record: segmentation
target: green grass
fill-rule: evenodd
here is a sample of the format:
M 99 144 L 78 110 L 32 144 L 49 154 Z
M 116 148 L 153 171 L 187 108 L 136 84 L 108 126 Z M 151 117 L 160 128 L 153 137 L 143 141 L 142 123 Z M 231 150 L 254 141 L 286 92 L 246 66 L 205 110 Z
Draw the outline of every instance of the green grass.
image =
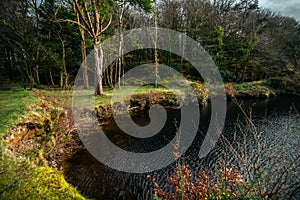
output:
M 62 173 L 63 172 L 56 171 L 46 166 L 39 167 L 37 166 L 26 158 L 15 158 L 5 153 L 6 145 L 2 139 L 0 145 L 1 150 L 0 159 L 0 199 L 85 199 L 76 189 L 66 182 Z M 0 135 L 1 137 L 8 132 L 8 127 L 15 125 L 28 119 L 29 115 L 29 108 L 40 101 L 39 95 L 45 96 L 46 98 L 51 96 L 69 99 L 70 96 L 66 93 L 58 91 L 35 90 L 31 91 L 18 91 L 0 91 Z
M 25 114 L 27 105 L 31 105 L 38 102 L 41 99 L 35 98 L 37 97 L 32 96 L 30 91 L 1 91 L 0 94 L 0 113 L 1 111 L 0 120 L 0 136 L 2 136 L 7 130 L 10 126 L 14 125 L 18 122 L 24 120 L 23 114 L 24 115 Z
M 95 107 L 109 105 L 113 103 L 121 102 L 124 101 L 129 94 L 133 95 L 144 94 L 151 93 L 149 92 L 160 93 L 165 94 L 175 92 L 179 92 L 179 93 L 183 90 L 179 90 L 173 89 L 172 90 L 162 87 L 160 87 L 156 88 L 152 86 L 145 86 L 134 89 L 136 88 L 134 87 L 127 86 L 120 89 L 118 89 L 104 88 L 103 90 L 104 94 L 102 96 L 98 96 L 94 97 L 94 91 L 93 89 L 85 90 L 76 90 L 75 93 L 80 97 L 78 102 L 80 102 L 80 105 L 87 105 L 85 104 L 91 101 L 91 98 L 95 103 Z M 135 89 L 134 91 L 132 90 Z
M 124 98 L 124 96 L 125 96 L 131 92 L 132 88 L 133 87 L 123 87 L 120 89 L 115 89 L 115 90 L 107 88 L 104 91 L 104 95 L 102 96 L 97 96 L 95 100 L 95 102 L 97 106 L 102 105 L 109 104 L 117 102 L 121 102 Z M 166 93 L 168 93 L 174 91 L 163 87 L 160 87 L 156 88 L 152 86 L 144 86 L 136 89 L 132 94 L 136 95 L 139 94 L 143 94 L 151 92 Z M 120 94 L 116 96 L 115 97 L 112 101 L 113 92 L 118 93 Z M 122 94 L 124 95 L 119 95 Z

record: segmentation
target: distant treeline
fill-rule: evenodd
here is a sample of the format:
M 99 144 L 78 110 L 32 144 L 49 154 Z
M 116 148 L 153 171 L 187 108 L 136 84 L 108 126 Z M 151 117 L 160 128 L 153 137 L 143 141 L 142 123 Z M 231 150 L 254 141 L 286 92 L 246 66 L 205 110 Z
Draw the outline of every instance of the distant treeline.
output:
M 121 0 L 117 1 L 101 0 L 3 0 L 0 9 L 0 75 L 5 76 L 12 82 L 20 82 L 35 86 L 43 84 L 58 86 L 63 88 L 72 84 L 79 68 L 89 52 L 107 38 L 117 33 L 141 27 L 153 26 L 166 28 L 181 32 L 192 38 L 204 47 L 214 60 L 225 81 L 239 82 L 260 80 L 275 77 L 300 78 L 295 75 L 300 69 L 300 23 L 292 18 L 279 15 L 268 10 L 259 8 L 257 0 L 162 0 L 154 2 L 150 0 Z M 155 61 L 169 65 L 193 79 L 199 78 L 199 76 L 189 63 L 183 59 L 169 52 L 153 49 L 141 49 L 122 56 L 122 50 L 115 47 L 120 54 L 119 58 L 100 76 L 103 65 L 103 60 L 99 59 L 99 66 L 95 67 L 95 74 L 99 76 L 99 90 L 95 94 L 102 94 L 102 85 L 113 86 L 120 78 L 127 71 L 137 65 Z M 83 70 L 83 76 L 85 87 L 89 87 L 88 80 L 87 72 Z M 159 70 L 153 70 L 153 76 L 159 75 Z

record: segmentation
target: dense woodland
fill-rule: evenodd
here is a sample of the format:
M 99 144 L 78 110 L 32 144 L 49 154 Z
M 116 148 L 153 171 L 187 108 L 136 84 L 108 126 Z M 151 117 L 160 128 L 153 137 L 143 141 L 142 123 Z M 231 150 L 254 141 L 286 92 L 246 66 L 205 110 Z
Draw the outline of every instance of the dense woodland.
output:
M 51 85 L 55 87 L 68 88 L 73 83 L 79 67 L 91 50 L 96 49 L 103 40 L 117 33 L 137 28 L 154 26 L 166 28 L 184 33 L 199 43 L 210 53 L 226 82 L 243 82 L 281 78 L 286 78 L 292 81 L 299 79 L 297 74 L 300 69 L 300 23 L 292 18 L 279 15 L 268 10 L 259 8 L 257 0 L 163 0 L 159 1 L 145 0 L 120 0 L 116 1 L 106 0 L 3 0 L 0 9 L 0 55 L 0 74 L 11 82 L 18 82 L 31 87 L 36 87 L 40 85 Z M 103 60 L 94 68 L 99 80 L 99 86 L 95 94 L 103 94 L 102 85 L 112 87 L 126 71 L 139 64 L 150 62 L 159 62 L 173 67 L 192 79 L 199 78 L 190 65 L 183 60 L 167 52 L 151 49 L 131 52 L 130 55 L 122 55 L 122 50 L 115 47 L 120 56 L 102 75 Z M 87 75 L 84 71 L 85 88 L 89 88 Z M 159 76 L 158 70 L 153 70 L 153 76 Z

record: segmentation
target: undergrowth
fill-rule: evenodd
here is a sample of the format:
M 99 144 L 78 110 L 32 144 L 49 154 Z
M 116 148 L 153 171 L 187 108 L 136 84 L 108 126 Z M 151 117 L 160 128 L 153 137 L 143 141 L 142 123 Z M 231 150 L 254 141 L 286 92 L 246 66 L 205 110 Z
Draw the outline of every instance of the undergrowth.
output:
M 153 200 L 166 200 L 170 199 L 187 200 L 229 200 L 248 199 L 257 200 L 261 198 L 252 194 L 252 190 L 256 183 L 254 182 L 248 183 L 250 182 L 245 181 L 243 177 L 237 169 L 220 164 L 215 166 L 215 168 L 209 172 L 200 171 L 196 179 L 192 178 L 192 172 L 187 166 L 177 163 L 177 167 L 174 173 L 169 177 L 168 176 L 168 181 L 174 192 L 164 192 L 160 187 L 155 178 L 153 179 L 154 189 L 154 195 Z

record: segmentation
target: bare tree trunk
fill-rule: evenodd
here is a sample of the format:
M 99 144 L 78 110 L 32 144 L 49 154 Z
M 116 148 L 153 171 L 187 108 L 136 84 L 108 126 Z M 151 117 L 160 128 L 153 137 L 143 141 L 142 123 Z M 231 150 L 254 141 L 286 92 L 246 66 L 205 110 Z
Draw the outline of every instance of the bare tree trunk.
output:
M 181 49 L 182 47 L 181 52 L 181 73 L 184 73 L 184 60 L 185 54 L 184 56 L 185 48 L 185 43 L 184 38 L 182 35 L 181 42 Z
M 54 88 L 55 85 L 54 80 L 53 79 L 51 67 L 49 67 L 49 74 L 51 83 Z
M 113 72 L 113 64 L 111 64 L 110 63 L 109 68 L 108 67 L 105 71 L 105 77 L 107 81 L 107 85 L 108 84 L 110 88 L 113 88 L 113 74 L 112 76 Z M 111 56 L 111 52 L 108 56 L 110 58 Z
M 118 62 L 119 61 L 115 62 L 115 70 L 114 79 L 114 83 L 115 85 L 118 81 Z
M 159 68 L 158 70 L 159 64 L 158 54 L 157 47 L 157 38 L 158 36 L 157 27 L 158 29 L 157 24 L 157 9 L 156 2 L 155 0 L 154 15 L 155 31 L 154 45 L 154 49 L 155 65 L 155 88 L 159 87 L 158 86 Z
M 124 56 L 122 56 L 122 65 L 123 66 L 122 71 L 122 76 L 124 76 L 125 72 L 126 63 L 125 62 Z M 124 86 L 125 85 L 124 81 L 125 81 L 124 77 L 122 80 L 122 85 Z M 123 50 L 122 52 L 122 55 L 124 54 Z
M 36 65 L 34 69 L 35 75 L 36 80 L 37 84 L 40 84 L 39 73 L 39 65 Z
M 89 84 L 88 79 L 89 81 L 88 74 L 87 70 L 88 68 L 86 60 L 86 49 L 85 34 L 85 30 L 83 26 L 82 27 L 82 23 L 84 24 L 81 20 L 80 14 L 80 10 L 77 9 L 79 8 L 75 6 L 79 4 L 77 4 L 74 2 L 70 3 L 72 4 L 73 10 L 76 15 L 77 21 L 77 23 L 81 39 L 81 46 L 82 68 L 82 72 L 84 85 L 84 89 L 89 89 Z
M 78 26 L 80 31 L 81 41 L 81 48 L 82 64 L 82 69 L 84 85 L 84 89 L 89 89 L 88 75 L 87 68 L 88 68 L 86 60 L 86 47 L 85 36 L 84 29 L 80 26 Z M 79 21 L 79 16 L 78 19 Z
M 64 84 L 63 83 L 63 74 L 61 70 L 60 75 L 60 88 L 62 89 Z
M 81 42 L 81 46 L 82 62 L 82 69 L 83 77 L 84 85 L 84 89 L 89 89 L 88 75 L 87 68 L 88 68 L 86 60 L 86 45 L 85 40 L 82 40 Z
M 103 86 L 102 84 L 103 76 L 102 72 L 103 68 L 103 50 L 101 44 L 97 47 L 96 45 L 97 43 L 95 40 L 94 45 L 94 52 L 95 70 L 96 78 L 95 83 L 97 84 L 95 88 L 95 95 L 103 95 Z
M 29 67 L 30 69 L 29 70 L 28 77 L 30 84 L 29 83 L 30 91 L 32 89 L 35 84 L 35 82 L 32 72 L 31 67 Z
M 68 78 L 69 76 L 67 72 L 66 63 L 66 53 L 64 40 L 61 37 L 59 32 L 58 35 L 58 36 L 60 40 L 62 49 L 62 67 L 60 75 L 60 87 L 63 88 L 67 87 L 68 83 Z
M 113 86 L 113 65 L 110 65 L 109 78 L 109 84 L 112 89 Z
M 122 64 L 123 58 L 123 46 L 124 42 L 123 33 L 123 20 L 124 6 L 125 6 L 123 1 L 123 4 L 120 12 L 119 19 L 119 34 L 120 32 L 119 39 L 119 49 L 118 66 L 118 71 L 117 69 L 118 76 L 118 80 L 117 80 L 118 82 L 117 87 L 120 88 L 121 88 L 121 80 L 122 66 L 123 62 Z
M 104 81 L 104 85 L 109 85 L 108 72 L 109 74 L 108 69 L 105 70 L 104 80 L 102 81 Z
M 27 66 L 27 70 L 26 70 L 29 81 L 29 83 L 30 91 L 32 89 L 35 83 L 34 76 L 32 71 L 32 67 L 30 65 L 29 67 L 27 62 L 26 64 Z
M 117 87 L 120 88 L 121 88 L 121 78 L 122 66 L 123 62 L 122 64 L 123 58 L 123 35 L 122 30 L 119 31 L 121 32 L 120 35 L 119 51 L 118 66 L 118 80 L 117 80 L 118 82 Z

